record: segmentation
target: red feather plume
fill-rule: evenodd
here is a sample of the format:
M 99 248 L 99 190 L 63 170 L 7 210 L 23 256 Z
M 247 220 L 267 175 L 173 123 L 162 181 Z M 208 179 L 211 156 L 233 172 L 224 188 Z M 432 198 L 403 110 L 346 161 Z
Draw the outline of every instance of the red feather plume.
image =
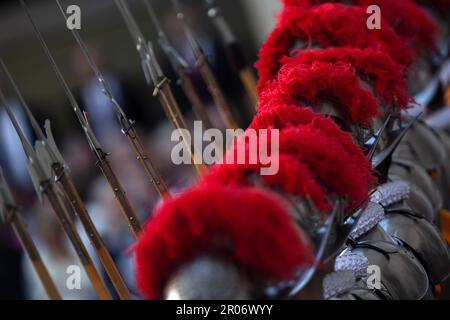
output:
M 298 51 L 296 56 L 282 58 L 281 62 L 286 69 L 293 65 L 304 64 L 311 65 L 317 62 L 321 62 L 346 65 L 347 63 L 352 71 L 370 83 L 373 82 L 373 86 L 376 93 L 385 103 L 401 108 L 405 108 L 411 99 L 407 91 L 407 84 L 405 80 L 406 69 L 394 61 L 386 54 L 380 51 L 370 48 L 366 49 L 351 48 L 349 47 L 335 48 L 334 47 L 321 50 L 310 50 Z
M 438 32 L 437 26 L 432 20 L 428 13 L 417 5 L 413 0 L 354 0 L 352 1 L 344 1 L 366 8 L 371 5 L 378 5 L 382 11 L 382 17 L 395 29 L 396 33 L 406 40 L 413 47 L 419 51 L 434 48 L 436 43 Z M 345 2 L 343 1 L 311 0 L 283 0 L 284 6 L 296 6 L 305 8 L 309 8 L 315 6 L 325 3 L 336 2 Z M 450 1 L 446 0 L 449 4 L 448 9 L 450 6 Z
M 283 56 L 288 55 L 297 40 L 305 41 L 309 43 L 313 40 L 323 47 L 336 46 L 350 46 L 358 48 L 373 48 L 385 52 L 401 65 L 408 66 L 413 62 L 414 56 L 412 51 L 395 33 L 388 24 L 383 22 L 381 30 L 369 30 L 366 25 L 367 17 L 366 11 L 359 7 L 352 7 L 339 4 L 325 4 L 311 9 L 306 9 L 298 7 L 286 7 L 280 16 L 278 24 L 260 50 L 259 55 L 259 61 L 255 64 L 259 72 L 260 82 L 258 88 L 260 93 L 267 82 L 275 77 L 281 66 L 280 60 Z
M 261 186 L 261 182 L 274 191 L 279 191 L 283 193 L 310 198 L 315 204 L 318 209 L 324 213 L 333 207 L 326 201 L 326 192 L 323 187 L 319 184 L 314 173 L 312 173 L 308 166 L 301 162 L 297 157 L 287 154 L 279 154 L 279 168 L 278 173 L 274 175 L 264 175 L 260 176 L 260 168 L 264 167 L 261 163 L 253 164 L 223 164 L 214 166 L 206 177 L 205 176 L 202 183 L 209 184 L 218 184 L 239 187 Z M 250 175 L 255 175 L 260 177 L 261 181 L 254 184 Z
M 308 165 L 311 170 L 317 177 L 321 184 L 325 186 L 330 196 L 336 195 L 348 196 L 351 205 L 358 205 L 367 199 L 369 191 L 375 185 L 376 181 L 372 174 L 371 164 L 365 157 L 357 145 L 353 144 L 348 140 L 342 144 L 335 136 L 334 138 L 319 128 L 315 128 L 310 126 L 285 128 L 280 135 L 280 149 L 284 153 L 295 155 L 302 162 Z M 352 147 L 353 152 L 349 153 L 345 146 L 348 148 Z
M 319 209 L 324 210 L 328 209 L 332 206 L 325 201 L 335 195 L 347 196 L 353 205 L 357 205 L 366 199 L 369 191 L 376 181 L 372 174 L 370 162 L 366 158 L 359 147 L 355 144 L 350 135 L 340 130 L 333 120 L 317 114 L 309 124 L 296 127 L 289 126 L 281 130 L 279 145 L 279 172 L 272 176 L 261 176 L 262 181 L 272 187 L 281 189 L 280 191 L 301 196 L 307 196 L 313 199 Z M 247 186 L 253 183 L 249 178 L 249 173 L 259 175 L 259 169 L 266 166 L 259 162 L 254 164 L 247 162 L 243 164 L 224 164 L 216 165 L 204 180 L 208 183 L 217 182 L 226 184 Z M 248 153 L 248 139 L 241 138 L 241 143 L 245 144 Z M 230 153 L 234 153 L 237 147 L 230 149 Z M 326 189 L 320 188 L 321 184 Z
M 276 105 L 268 108 L 259 109 L 257 114 L 250 125 L 249 128 L 257 130 L 262 129 L 282 129 L 287 126 L 295 126 L 309 124 L 317 115 L 309 108 L 303 107 L 299 107 L 295 105 Z
M 369 125 L 371 119 L 378 114 L 378 102 L 370 91 L 362 88 L 360 80 L 346 63 L 336 64 L 321 62 L 314 62 L 311 64 L 298 64 L 294 63 L 283 66 L 278 75 L 276 80 L 270 81 L 260 95 L 259 109 L 264 110 L 273 108 L 274 106 L 285 105 L 312 105 L 327 101 L 337 105 L 348 122 L 365 126 Z
M 193 188 L 177 198 L 166 201 L 155 213 L 153 218 L 148 223 L 135 248 L 137 269 L 137 284 L 146 298 L 157 299 L 162 297 L 165 284 L 182 265 L 191 261 L 200 255 L 206 254 L 229 260 L 234 263 L 251 279 L 257 283 L 264 283 L 268 281 L 279 281 L 289 279 L 298 268 L 303 267 L 312 261 L 311 249 L 304 241 L 299 229 L 295 227 L 282 200 L 273 194 L 256 189 L 244 188 L 240 189 L 209 185 L 210 186 Z

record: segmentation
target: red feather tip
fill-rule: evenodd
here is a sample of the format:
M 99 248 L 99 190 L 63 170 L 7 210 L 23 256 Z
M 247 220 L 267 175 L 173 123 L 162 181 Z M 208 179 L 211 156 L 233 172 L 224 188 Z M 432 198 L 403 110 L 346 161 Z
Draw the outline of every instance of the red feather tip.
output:
M 381 8 L 382 16 L 394 29 L 396 33 L 406 40 L 409 45 L 419 52 L 431 49 L 435 49 L 437 39 L 439 32 L 438 26 L 427 12 L 411 0 L 398 0 L 394 1 L 390 0 L 357 0 L 358 4 L 362 6 L 377 5 Z
M 355 74 L 348 64 L 335 64 L 316 61 L 311 64 L 291 63 L 284 65 L 280 71 L 276 79 L 269 82 L 260 94 L 259 110 L 264 110 L 273 108 L 274 106 L 285 105 L 301 105 L 305 104 L 313 106 L 325 102 L 329 102 L 337 106 L 344 118 L 347 122 L 364 126 L 369 126 L 371 121 L 378 113 L 379 106 L 377 101 L 370 91 L 362 88 L 360 80 Z
M 437 26 L 432 20 L 426 11 L 421 8 L 412 0 L 355 0 L 351 1 L 344 1 L 366 8 L 372 5 L 376 5 L 380 7 L 382 12 L 382 17 L 394 28 L 396 32 L 415 48 L 419 51 L 434 48 L 436 43 L 438 32 Z M 295 6 L 307 8 L 330 2 L 345 2 L 343 1 L 311 0 L 283 0 L 284 6 Z
M 205 187 L 197 187 L 176 198 L 166 201 L 156 212 L 147 225 L 136 246 L 137 281 L 140 289 L 145 297 L 151 299 L 161 299 L 165 285 L 172 275 L 183 265 L 202 255 L 207 254 L 227 259 L 236 264 L 251 280 L 260 285 L 272 281 L 280 281 L 289 279 L 295 271 L 309 264 L 312 260 L 312 249 L 307 245 L 301 232 L 293 223 L 283 201 L 273 194 L 260 190 L 248 188 L 233 188 L 209 185 Z
M 250 128 L 257 130 L 267 128 L 272 128 L 283 129 L 287 127 L 297 127 L 306 125 L 310 125 L 321 130 L 329 136 L 336 137 L 348 152 L 351 153 L 355 152 L 360 153 L 360 148 L 356 146 L 351 136 L 340 128 L 334 121 L 327 116 L 320 114 L 313 113 L 309 108 L 305 108 L 292 105 L 279 105 L 267 110 L 262 110 L 255 116 L 254 120 L 250 126 Z
M 259 162 L 236 164 L 217 164 L 204 179 L 206 184 L 216 183 L 242 186 L 257 185 L 266 185 L 282 192 L 312 199 L 318 208 L 324 212 L 333 206 L 327 200 L 337 195 L 348 197 L 352 205 L 357 205 L 366 199 L 369 191 L 375 184 L 375 179 L 372 174 L 370 163 L 348 133 L 343 132 L 332 119 L 316 114 L 309 123 L 297 127 L 287 126 L 280 131 L 278 171 L 275 175 L 260 175 L 260 169 L 267 166 Z M 248 153 L 248 140 L 243 138 L 240 145 L 246 147 L 245 151 Z M 254 180 L 250 174 L 260 176 L 260 180 Z M 229 151 L 234 154 L 236 146 Z M 282 113 L 283 109 L 281 107 L 278 112 Z
M 335 195 L 348 196 L 351 205 L 358 205 L 367 199 L 369 192 L 377 182 L 373 174 L 371 164 L 364 155 L 362 151 L 351 139 L 348 134 L 345 138 L 343 132 L 338 136 L 334 136 L 335 129 L 332 128 L 336 125 L 331 120 L 327 121 L 318 119 L 318 123 L 313 126 L 290 127 L 283 130 L 280 135 L 280 151 L 288 154 L 295 155 L 302 162 L 308 165 L 311 171 L 316 175 L 316 179 L 327 189 L 328 197 Z
M 283 193 L 294 195 L 303 198 L 307 197 L 312 200 L 320 211 L 325 213 L 332 208 L 331 204 L 327 202 L 325 190 L 318 182 L 314 174 L 310 171 L 309 167 L 300 161 L 297 157 L 287 154 L 280 154 L 278 160 L 279 171 L 274 175 L 260 175 L 260 169 L 264 167 L 261 163 L 253 164 L 223 164 L 214 166 L 202 182 L 207 185 L 216 184 L 231 186 L 249 187 L 254 186 L 272 188 L 272 191 L 279 191 Z M 261 179 L 257 181 L 252 179 L 251 175 L 257 176 Z
M 311 108 L 299 107 L 295 105 L 277 105 L 270 108 L 259 109 L 257 113 L 249 127 L 249 128 L 257 130 L 262 129 L 282 129 L 287 126 L 295 126 L 309 124 L 318 115 L 313 112 Z
M 345 47 L 341 48 L 329 48 L 321 50 L 316 50 L 298 51 L 296 56 L 286 57 L 281 60 L 284 68 L 289 68 L 288 65 L 303 64 L 313 65 L 316 62 L 321 62 L 346 65 L 348 64 L 351 70 L 369 83 L 373 83 L 373 87 L 375 92 L 385 104 L 394 105 L 399 108 L 405 108 L 411 100 L 405 79 L 406 69 L 394 61 L 386 54 L 380 51 L 370 48 L 364 49 Z
M 255 64 L 259 72 L 260 82 L 257 89 L 261 92 L 267 82 L 275 77 L 282 65 L 280 61 L 284 55 L 288 55 L 298 40 L 305 41 L 310 44 L 312 40 L 322 47 L 337 46 L 350 46 L 360 48 L 372 48 L 383 51 L 393 58 L 396 62 L 404 66 L 409 66 L 415 58 L 412 51 L 387 23 L 383 22 L 381 30 L 369 30 L 366 25 L 367 15 L 365 8 L 345 6 L 340 4 L 325 4 L 320 6 L 308 9 L 291 6 L 285 8 L 279 18 L 279 23 L 269 36 L 266 42 L 261 48 L 259 54 L 259 61 Z

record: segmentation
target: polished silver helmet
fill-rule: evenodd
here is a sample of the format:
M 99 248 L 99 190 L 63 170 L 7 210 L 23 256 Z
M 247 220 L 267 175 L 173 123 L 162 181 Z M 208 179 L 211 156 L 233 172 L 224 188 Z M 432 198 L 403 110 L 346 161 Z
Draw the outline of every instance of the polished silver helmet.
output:
M 201 257 L 186 265 L 179 270 L 169 281 L 166 287 L 165 294 L 165 299 L 170 300 L 247 300 L 251 298 L 251 291 L 249 282 L 243 275 L 233 264 L 211 257 Z
M 447 244 L 438 231 L 431 223 L 420 217 L 411 214 L 411 212 L 403 211 L 387 213 L 379 225 L 391 236 L 404 246 L 413 252 L 425 267 L 429 274 L 431 280 L 433 284 L 438 284 L 446 280 L 450 275 L 450 257 Z

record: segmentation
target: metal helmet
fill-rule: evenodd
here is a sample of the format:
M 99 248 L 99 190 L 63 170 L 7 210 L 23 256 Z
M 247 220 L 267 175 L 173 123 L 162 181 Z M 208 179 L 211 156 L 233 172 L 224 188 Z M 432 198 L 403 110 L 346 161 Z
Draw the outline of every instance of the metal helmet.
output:
M 450 257 L 447 245 L 436 228 L 430 223 L 424 219 L 410 214 L 410 212 L 402 211 L 387 213 L 379 225 L 390 235 L 404 246 L 412 251 L 425 267 L 433 284 L 438 284 L 447 279 L 450 275 Z
M 437 213 L 442 209 L 443 203 L 442 197 L 437 187 L 433 181 L 424 168 L 420 166 L 417 162 L 405 159 L 395 159 L 392 163 L 389 172 L 388 176 L 391 181 L 397 181 L 401 180 L 406 181 L 416 186 L 425 193 L 427 197 L 433 206 L 433 211 Z
M 165 290 L 165 299 L 170 300 L 246 300 L 251 299 L 251 291 L 249 282 L 235 266 L 222 260 L 211 257 L 201 257 L 186 265 L 179 270 L 169 281 Z

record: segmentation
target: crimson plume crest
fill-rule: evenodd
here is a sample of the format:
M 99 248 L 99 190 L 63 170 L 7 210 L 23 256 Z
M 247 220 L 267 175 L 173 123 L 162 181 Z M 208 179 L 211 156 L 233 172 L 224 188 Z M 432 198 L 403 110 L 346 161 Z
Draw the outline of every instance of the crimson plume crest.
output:
M 293 206 L 288 200 L 311 202 L 324 216 L 328 217 L 337 197 L 346 200 L 347 207 L 354 208 L 366 200 L 377 182 L 370 163 L 354 136 L 361 130 L 373 130 L 373 121 L 384 119 L 388 111 L 405 108 L 411 100 L 408 91 L 406 78 L 411 75 L 410 69 L 421 51 L 434 46 L 437 34 L 437 27 L 425 11 L 412 1 L 361 0 L 352 2 L 354 6 L 310 0 L 283 0 L 284 8 L 278 17 L 278 23 L 259 52 L 259 60 L 256 64 L 259 74 L 259 104 L 258 113 L 250 125 L 251 129 L 280 129 L 279 172 L 273 176 L 258 176 L 259 164 L 245 165 L 217 165 L 195 186 L 181 195 L 162 204 L 149 221 L 136 247 L 138 284 L 146 298 L 161 299 L 166 283 L 183 265 L 205 254 L 235 263 L 252 282 L 255 290 L 261 290 L 271 284 L 293 278 L 296 272 L 310 266 L 313 260 L 313 241 L 303 234 L 311 235 L 311 230 L 301 230 L 292 217 Z M 368 30 L 366 8 L 369 2 L 380 6 L 385 14 L 381 30 Z M 334 113 L 320 114 L 324 104 L 330 104 Z M 436 3 L 449 5 L 449 1 L 435 1 Z

